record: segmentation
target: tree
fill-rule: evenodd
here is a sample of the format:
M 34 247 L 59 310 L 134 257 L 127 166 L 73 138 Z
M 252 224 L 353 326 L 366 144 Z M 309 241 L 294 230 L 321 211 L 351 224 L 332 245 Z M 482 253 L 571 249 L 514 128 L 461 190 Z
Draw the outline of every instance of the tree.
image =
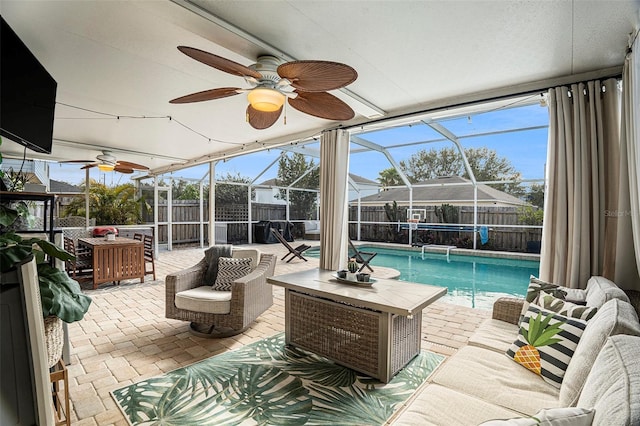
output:
M 420 182 L 425 180 L 434 179 L 441 176 L 459 176 L 469 179 L 470 177 L 466 169 L 462 158 L 457 149 L 450 147 L 440 149 L 420 150 L 405 161 L 400 161 L 400 167 L 412 183 Z M 521 176 L 507 158 L 498 156 L 497 151 L 484 147 L 479 148 L 465 148 L 464 152 L 475 177 L 477 181 L 519 180 Z M 520 183 L 494 184 L 492 187 L 519 197 L 525 195 Z
M 394 167 L 390 167 L 379 172 L 378 182 L 384 187 L 396 186 L 404 184 L 398 172 Z
M 231 204 L 240 204 L 247 205 L 248 203 L 247 185 L 240 185 L 226 184 L 221 182 L 230 182 L 249 184 L 252 180 L 242 176 L 238 173 L 234 175 L 229 172 L 227 172 L 226 176 L 219 176 L 215 179 L 220 182 L 216 183 L 215 192 L 215 199 L 216 205 Z
M 530 203 L 540 208 L 544 208 L 544 185 L 540 184 L 532 184 L 526 196 L 526 200 Z
M 172 198 L 175 200 L 199 200 L 199 184 L 189 183 L 188 181 L 181 179 L 172 181 Z
M 96 225 L 127 225 L 141 223 L 142 221 L 141 207 L 150 208 L 142 199 L 137 199 L 135 187 L 131 184 L 125 184 L 114 187 L 109 187 L 94 180 L 90 180 L 89 201 L 90 218 L 96 218 Z M 85 201 L 84 197 L 75 197 L 65 210 L 65 215 L 85 216 Z
M 318 189 L 320 180 L 319 169 L 313 160 L 307 161 L 304 155 L 297 153 L 290 155 L 284 155 L 280 158 L 279 163 L 278 173 L 276 181 L 277 185 L 286 187 L 295 182 L 294 188 Z M 315 192 L 291 190 L 289 194 L 290 211 L 294 219 L 314 219 L 317 206 L 317 195 Z M 279 195 L 279 199 L 286 199 L 286 190 L 281 189 Z

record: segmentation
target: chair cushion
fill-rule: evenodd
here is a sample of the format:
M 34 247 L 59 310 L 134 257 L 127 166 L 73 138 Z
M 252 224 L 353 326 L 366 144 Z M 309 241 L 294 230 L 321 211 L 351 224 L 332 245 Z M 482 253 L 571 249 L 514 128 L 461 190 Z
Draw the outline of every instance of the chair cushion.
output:
M 511 358 L 522 366 L 539 375 L 550 384 L 559 388 L 583 332 L 587 325 L 585 321 L 571 318 L 543 309 L 536 305 L 531 304 L 522 322 L 518 337 L 506 353 Z
M 195 288 L 180 292 L 175 295 L 175 304 L 177 308 L 197 312 L 216 314 L 226 314 L 230 313 L 230 302 L 232 294 L 230 291 L 219 291 L 213 290 L 211 286 L 201 286 Z
M 634 309 L 630 304 L 618 299 L 613 299 L 603 305 L 589 322 L 576 349 L 570 365 L 568 366 L 560 392 L 560 403 L 564 406 L 574 406 L 579 396 L 587 377 L 592 369 L 596 358 L 609 336 L 620 334 L 626 334 L 640 336 L 640 325 Z
M 629 303 L 629 299 L 623 290 L 618 287 L 615 283 L 601 276 L 593 276 L 588 280 L 587 287 L 586 305 L 591 306 L 600 307 L 610 300 L 615 299 L 619 299 Z
M 232 253 L 232 245 L 215 245 L 208 248 L 204 253 L 205 257 L 205 261 L 207 265 L 207 269 L 205 273 L 204 283 L 211 285 L 214 284 L 217 276 L 218 268 L 218 259 L 221 257 L 231 257 Z
M 640 359 L 637 355 L 640 351 L 640 337 L 624 335 L 617 335 L 609 338 L 597 357 L 592 369 L 586 381 L 584 388 L 577 402 L 577 407 L 591 408 L 595 409 L 594 425 L 640 425 Z
M 252 258 L 238 258 L 220 257 L 217 275 L 215 283 L 213 286 L 213 290 L 224 291 L 232 291 L 232 284 L 234 281 L 247 275 L 251 272 L 251 268 Z
M 242 248 L 234 247 L 232 250 L 232 256 L 230 257 L 237 258 L 251 258 L 251 270 L 255 269 L 258 265 L 260 256 L 260 252 L 256 249 L 248 248 Z

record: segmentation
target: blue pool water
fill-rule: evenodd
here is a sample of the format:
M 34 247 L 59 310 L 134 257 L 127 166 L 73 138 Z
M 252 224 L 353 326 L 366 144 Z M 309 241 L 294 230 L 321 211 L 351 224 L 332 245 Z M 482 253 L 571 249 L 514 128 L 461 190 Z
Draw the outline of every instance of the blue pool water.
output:
M 425 253 L 424 257 L 420 252 L 405 250 L 360 246 L 361 251 L 378 252 L 377 256 L 369 263 L 374 267 L 379 266 L 388 267 L 398 270 L 401 274 L 399 279 L 409 281 L 448 287 L 448 293 L 441 300 L 448 302 L 475 308 L 490 309 L 497 298 L 503 296 L 524 296 L 529 282 L 530 275 L 538 276 L 539 270 L 539 261 L 459 255 L 449 255 L 437 253 Z M 319 255 L 318 250 L 314 253 L 310 250 L 306 252 L 312 255 Z

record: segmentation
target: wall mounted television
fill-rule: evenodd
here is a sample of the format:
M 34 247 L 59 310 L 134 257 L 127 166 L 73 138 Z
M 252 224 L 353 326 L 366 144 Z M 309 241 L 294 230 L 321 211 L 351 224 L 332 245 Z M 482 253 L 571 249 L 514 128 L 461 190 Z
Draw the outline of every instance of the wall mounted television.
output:
M 57 83 L 1 16 L 0 48 L 0 135 L 38 152 L 50 154 L 52 145 L 55 105 Z

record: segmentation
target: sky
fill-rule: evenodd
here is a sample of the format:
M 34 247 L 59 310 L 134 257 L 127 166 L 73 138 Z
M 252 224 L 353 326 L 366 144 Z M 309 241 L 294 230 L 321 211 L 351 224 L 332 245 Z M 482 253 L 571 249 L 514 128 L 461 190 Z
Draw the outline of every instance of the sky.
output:
M 508 159 L 517 171 L 526 179 L 540 179 L 544 178 L 548 132 L 548 109 L 536 105 L 492 111 L 476 115 L 440 121 L 442 125 L 458 137 L 463 147 L 487 147 L 496 150 L 499 155 Z M 389 148 L 390 153 L 396 161 L 406 160 L 420 149 L 437 149 L 454 146 L 451 142 L 436 142 L 393 148 L 394 145 L 441 139 L 442 135 L 424 124 L 393 128 L 358 134 L 359 137 Z M 280 155 L 280 150 L 271 150 L 235 158 L 216 164 L 216 176 L 224 176 L 228 173 L 254 179 Z M 352 153 L 350 160 L 350 172 L 374 181 L 379 177 L 379 172 L 392 166 L 382 154 L 375 152 Z M 84 183 L 85 172 L 76 165 L 64 165 L 50 164 L 50 178 L 74 184 Z M 93 167 L 90 178 L 112 185 L 129 182 L 129 176 L 118 173 L 104 173 Z M 208 164 L 173 172 L 174 179 L 180 177 L 200 179 L 208 172 Z M 501 131 L 526 127 L 539 127 L 544 126 L 538 129 L 481 136 L 469 136 L 474 134 Z M 257 179 L 258 183 L 277 177 L 277 163 Z M 360 148 L 352 144 L 352 149 Z

